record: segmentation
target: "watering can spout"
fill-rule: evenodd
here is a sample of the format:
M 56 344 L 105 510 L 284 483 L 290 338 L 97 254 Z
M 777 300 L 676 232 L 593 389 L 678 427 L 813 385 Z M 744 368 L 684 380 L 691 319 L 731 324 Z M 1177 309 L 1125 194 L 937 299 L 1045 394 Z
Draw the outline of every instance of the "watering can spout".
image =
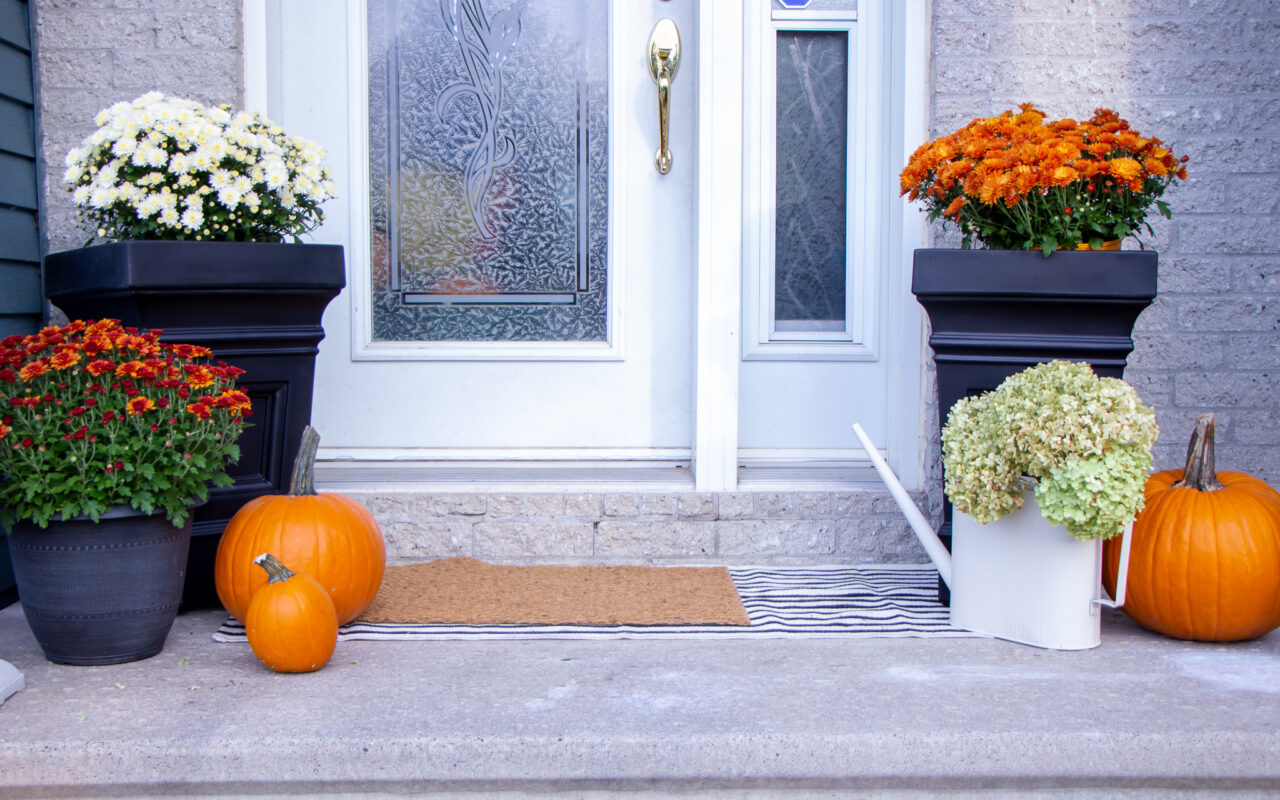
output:
M 943 544 L 900 482 L 884 460 L 865 432 L 857 422 L 852 427 L 873 465 L 902 511 L 912 529 L 937 569 L 942 580 L 951 587 L 951 555 Z

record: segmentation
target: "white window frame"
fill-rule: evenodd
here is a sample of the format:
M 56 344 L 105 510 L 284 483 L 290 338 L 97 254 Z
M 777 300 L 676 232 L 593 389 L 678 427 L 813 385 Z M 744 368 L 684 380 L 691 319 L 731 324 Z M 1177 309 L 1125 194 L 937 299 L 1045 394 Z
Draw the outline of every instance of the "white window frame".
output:
M 882 205 L 875 195 L 876 174 L 861 174 L 858 165 L 872 163 L 871 158 L 885 158 L 888 144 L 882 125 L 872 125 L 877 81 L 886 71 L 883 54 L 865 25 L 859 25 L 855 11 L 771 10 L 764 4 L 747 21 L 749 41 L 759 56 L 748 60 L 752 90 L 748 94 L 746 207 L 760 210 L 754 225 L 756 236 L 748 238 L 744 254 L 744 360 L 831 361 L 875 361 L 881 356 L 877 334 L 880 324 L 877 299 Z M 846 303 L 842 331 L 779 331 L 775 320 L 776 235 L 776 92 L 776 42 L 779 31 L 835 31 L 847 33 L 849 102 L 847 108 L 846 187 Z

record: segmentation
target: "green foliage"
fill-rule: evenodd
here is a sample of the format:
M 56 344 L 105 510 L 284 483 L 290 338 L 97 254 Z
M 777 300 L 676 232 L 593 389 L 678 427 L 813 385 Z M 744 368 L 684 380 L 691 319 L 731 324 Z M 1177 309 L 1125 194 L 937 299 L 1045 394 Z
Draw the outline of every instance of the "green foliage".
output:
M 942 436 L 947 495 L 956 507 L 983 524 L 1000 518 L 1022 506 L 1026 477 L 1038 480 L 1035 495 L 1045 517 L 1080 539 L 1106 538 L 1118 534 L 1142 507 L 1143 490 L 1151 464 L 1151 448 L 1158 434 L 1153 410 L 1142 403 L 1131 386 L 1115 378 L 1098 378 L 1087 364 L 1056 361 L 1027 369 L 1003 382 L 995 391 L 959 401 L 951 410 Z

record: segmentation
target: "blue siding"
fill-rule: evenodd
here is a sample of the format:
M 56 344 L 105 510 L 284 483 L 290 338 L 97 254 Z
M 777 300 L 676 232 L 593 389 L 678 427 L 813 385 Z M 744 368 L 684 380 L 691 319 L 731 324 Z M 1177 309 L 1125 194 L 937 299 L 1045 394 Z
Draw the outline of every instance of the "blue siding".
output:
M 33 331 L 41 323 L 43 306 L 40 278 L 40 253 L 38 229 L 38 193 L 33 78 L 28 0 L 0 0 L 0 337 Z M 0 608 L 17 599 L 6 540 L 0 548 Z

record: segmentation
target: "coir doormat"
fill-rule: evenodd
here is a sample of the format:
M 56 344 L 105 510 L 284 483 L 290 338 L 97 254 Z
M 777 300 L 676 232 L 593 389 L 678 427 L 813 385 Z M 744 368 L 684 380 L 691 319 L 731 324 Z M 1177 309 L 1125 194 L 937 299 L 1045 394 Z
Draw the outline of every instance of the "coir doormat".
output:
M 929 565 L 850 566 L 689 568 L 727 572 L 747 617 L 746 624 L 694 622 L 589 622 L 582 618 L 556 622 L 410 622 L 392 617 L 390 621 L 372 621 L 363 617 L 340 628 L 339 641 L 363 640 L 566 639 L 674 639 L 783 637 L 800 638 L 941 637 L 968 637 L 980 635 L 949 625 L 949 610 L 937 602 L 937 571 Z M 219 642 L 246 642 L 243 625 L 230 618 L 212 636 Z M 491 605 L 480 585 L 456 586 L 452 602 L 474 598 Z M 403 568 L 388 568 L 388 580 L 366 616 L 378 610 L 389 583 L 400 583 L 393 575 Z M 563 568 L 511 567 L 532 574 L 541 569 L 625 569 L 575 567 Z M 686 568 L 624 568 L 657 577 L 662 570 Z

